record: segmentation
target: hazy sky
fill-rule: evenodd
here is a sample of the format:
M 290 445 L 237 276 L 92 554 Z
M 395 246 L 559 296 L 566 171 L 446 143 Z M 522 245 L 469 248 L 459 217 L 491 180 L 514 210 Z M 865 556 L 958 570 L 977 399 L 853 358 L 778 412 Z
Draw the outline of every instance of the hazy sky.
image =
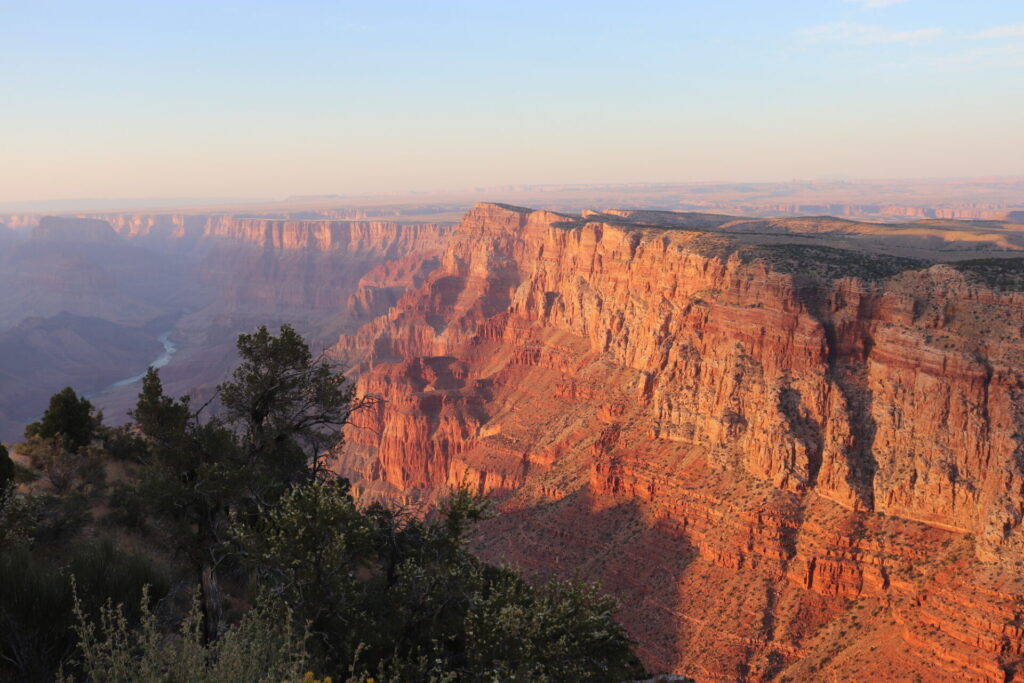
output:
M 0 201 L 93 196 L 256 196 L 489 186 L 501 184 L 719 180 L 776 180 L 829 177 L 950 177 L 1024 174 L 1024 0 L 720 0 L 626 1 L 422 0 L 353 2 L 133 0 L 129 2 L 0 0 Z

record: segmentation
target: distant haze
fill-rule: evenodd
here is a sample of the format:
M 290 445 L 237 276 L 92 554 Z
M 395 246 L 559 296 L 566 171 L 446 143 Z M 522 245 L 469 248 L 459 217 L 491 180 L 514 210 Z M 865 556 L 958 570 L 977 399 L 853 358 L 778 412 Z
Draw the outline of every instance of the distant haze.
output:
M 72 197 L 252 197 L 445 189 L 527 183 L 758 181 L 823 178 L 967 177 L 1024 175 L 1024 3 L 1013 1 L 902 0 L 823 0 L 700 2 L 394 2 L 206 2 L 180 0 L 173 2 L 0 2 L 0 93 L 0 204 Z
M 48 213 L 150 209 L 166 209 L 212 205 L 241 204 L 256 201 L 256 199 L 199 197 L 184 198 L 172 197 L 132 197 L 128 198 L 69 198 L 5 202 L 0 202 L 0 211 L 16 213 Z

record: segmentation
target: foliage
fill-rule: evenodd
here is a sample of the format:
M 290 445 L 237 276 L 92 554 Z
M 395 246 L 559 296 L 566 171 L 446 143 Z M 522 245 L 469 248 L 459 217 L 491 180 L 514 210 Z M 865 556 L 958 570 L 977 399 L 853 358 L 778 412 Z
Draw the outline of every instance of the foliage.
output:
M 13 461 L 10 457 L 6 448 L 3 444 L 0 444 L 0 491 L 4 491 L 10 485 L 14 484 L 15 470 L 15 465 Z
M 0 554 L 0 679 L 4 674 L 4 665 L 22 681 L 51 681 L 54 673 L 75 649 L 76 639 L 72 629 L 74 604 L 71 581 L 73 576 L 84 599 L 81 608 L 86 614 L 95 615 L 106 600 L 137 606 L 143 586 L 152 584 L 159 595 L 166 593 L 166 579 L 154 569 L 147 558 L 118 551 L 108 542 L 82 544 L 74 548 L 64 562 L 33 553 L 24 546 L 9 548 Z M 129 621 L 137 620 L 137 612 L 129 612 Z
M 116 460 L 125 460 L 138 461 L 145 452 L 145 442 L 133 429 L 130 425 L 102 429 L 101 436 L 104 450 L 110 457 Z
M 305 486 L 296 486 L 285 493 L 279 503 L 251 524 L 242 523 L 237 515 L 233 520 L 232 532 L 237 545 L 249 560 L 261 583 L 265 580 L 280 594 L 288 595 L 289 602 L 307 608 L 312 612 L 334 612 L 324 601 L 330 601 L 331 594 L 355 583 L 354 573 L 360 562 L 370 557 L 374 546 L 374 530 L 369 519 L 359 511 L 341 482 L 315 482 Z
M 313 646 L 335 662 L 350 657 L 359 643 L 339 642 L 335 637 L 338 630 L 355 628 L 355 614 L 350 614 L 360 598 L 361 588 L 355 574 L 373 559 L 374 529 L 370 519 L 360 513 L 343 485 L 315 482 L 304 486 L 295 486 L 284 494 L 279 504 L 251 523 L 246 523 L 236 514 L 231 527 L 237 547 L 258 583 L 289 603 L 303 622 L 308 623 L 316 641 Z
M 955 268 L 991 288 L 998 291 L 1024 291 L 1024 259 L 1018 258 L 992 258 L 961 261 L 950 265 Z
M 287 324 L 276 338 L 262 326 L 256 333 L 240 335 L 238 342 L 241 361 L 231 380 L 218 388 L 225 415 L 202 422 L 198 411 L 193 411 L 188 396 L 178 400 L 165 395 L 156 369 L 148 372 L 133 415 L 149 452 L 143 458 L 156 513 L 173 512 L 182 525 L 199 528 L 212 541 L 220 539 L 221 523 L 229 510 L 238 508 L 257 509 L 270 505 L 289 484 L 310 480 L 327 450 L 339 442 L 340 427 L 347 421 L 353 402 L 353 389 L 324 361 L 314 361 L 304 340 Z
M 61 494 L 72 491 L 89 495 L 105 485 L 105 475 L 102 461 L 104 457 L 102 449 L 89 445 L 76 452 L 68 451 L 65 447 L 65 441 L 59 436 L 47 438 L 33 433 L 20 446 L 21 452 L 28 456 L 34 468 L 41 472 L 57 493 Z
M 210 416 L 186 398 L 167 397 L 157 371 L 148 371 L 129 427 L 107 430 L 96 418 L 89 442 L 72 449 L 63 431 L 48 436 L 35 427 L 21 449 L 44 477 L 19 495 L 9 485 L 0 497 L 0 679 L 50 680 L 59 665 L 69 681 L 295 681 L 327 683 L 331 674 L 349 681 L 627 680 L 643 673 L 623 631 L 613 620 L 614 604 L 591 587 L 574 583 L 533 586 L 509 570 L 485 564 L 467 550 L 468 526 L 490 515 L 489 502 L 460 488 L 425 518 L 379 505 L 359 506 L 346 480 L 332 477 L 324 466 L 353 410 L 362 405 L 342 375 L 312 355 L 302 338 L 286 325 L 274 336 L 264 328 L 239 338 L 240 363 L 230 380 L 219 387 L 221 414 Z M 192 606 L 172 598 L 161 603 L 159 620 L 150 609 L 151 597 L 165 594 L 170 577 L 154 571 L 146 558 L 156 558 L 180 580 L 197 586 Z M 117 552 L 111 543 L 83 543 L 93 511 L 107 509 L 102 528 L 148 551 L 145 557 Z M 76 633 L 80 657 L 70 661 Z M 4 534 L 13 525 L 24 531 Z
M 92 519 L 91 507 L 87 496 L 77 492 L 60 495 L 38 495 L 31 498 L 35 517 L 32 538 L 34 543 L 45 546 L 67 542 L 75 538 Z
M 50 486 L 52 492 L 32 493 L 28 495 L 34 515 L 32 538 L 39 543 L 48 544 L 65 541 L 77 535 L 92 518 L 91 507 L 106 486 L 105 455 L 97 445 L 92 444 L 75 453 L 65 450 L 62 437 L 44 437 L 34 434 L 18 447 L 20 452 L 27 456 L 33 467 Z
M 175 399 L 165 395 L 156 369 L 149 369 L 133 415 L 146 446 L 139 490 L 151 513 L 193 562 L 202 590 L 206 637 L 214 637 L 221 626 L 218 568 L 224 559 L 223 544 L 227 517 L 233 510 L 256 514 L 272 505 L 289 485 L 310 480 L 320 473 L 326 452 L 340 441 L 340 430 L 353 408 L 353 391 L 340 373 L 336 373 L 325 360 L 314 360 L 304 340 L 286 324 L 275 337 L 263 326 L 255 333 L 238 336 L 240 363 L 230 380 L 217 388 L 224 415 L 201 421 L 201 410 L 193 411 L 189 398 Z
M 200 584 L 204 618 L 204 634 L 207 639 L 215 637 L 220 627 L 221 598 L 216 569 L 222 557 L 219 553 L 221 533 L 228 510 L 241 497 L 247 472 L 243 467 L 234 435 L 215 418 L 203 423 L 191 408 L 189 398 L 175 399 L 165 395 L 157 371 L 149 369 L 137 405 L 132 414 L 147 445 L 135 496 L 121 492 L 121 501 L 129 504 L 141 502 L 158 525 L 169 543 L 186 556 Z
M 237 344 L 241 360 L 230 381 L 219 385 L 218 392 L 227 422 L 234 428 L 244 446 L 246 464 L 260 474 L 252 482 L 255 497 L 265 496 L 265 489 L 279 494 L 286 485 L 305 480 L 311 472 L 320 473 L 325 455 L 341 442 L 341 430 L 355 406 L 353 386 L 323 358 L 314 360 L 305 341 L 290 325 L 283 325 L 275 338 L 263 325 L 254 334 L 240 334 Z
M 36 499 L 18 493 L 12 485 L 0 489 L 0 553 L 10 546 L 17 545 L 27 542 L 34 534 L 38 521 L 38 507 Z
M 929 262 L 916 259 L 883 254 L 868 254 L 846 249 L 798 244 L 767 244 L 743 248 L 740 255 L 747 262 L 757 259 L 764 259 L 775 271 L 826 280 L 832 280 L 848 277 L 856 277 L 866 280 L 882 280 L 906 271 L 928 267 Z
M 202 617 L 199 600 L 194 601 L 176 637 L 164 637 L 144 595 L 141 605 L 141 628 L 133 629 L 121 606 L 105 605 L 100 612 L 98 623 L 87 616 L 79 601 L 75 605 L 83 671 L 88 680 L 97 683 L 278 683 L 304 680 L 307 667 L 303 633 L 295 628 L 287 607 L 278 601 L 259 600 L 234 627 L 228 630 L 215 642 L 209 643 L 202 638 Z
M 621 680 L 642 672 L 624 633 L 612 618 L 613 604 L 590 587 L 559 583 L 536 590 L 510 571 L 483 564 L 464 549 L 465 524 L 486 514 L 486 506 L 465 490 L 455 492 L 436 519 L 425 521 L 374 506 L 360 512 L 343 485 L 316 482 L 291 488 L 276 507 L 251 525 L 236 519 L 232 528 L 242 553 L 258 582 L 291 605 L 297 617 L 311 626 L 310 650 L 319 668 L 377 676 L 385 680 Z
M 188 397 L 179 400 L 164 395 L 158 373 L 151 368 L 143 382 L 143 389 L 133 415 L 147 444 L 138 483 L 136 501 L 145 501 L 147 512 L 161 524 L 166 535 L 197 564 L 208 561 L 212 543 L 218 541 L 220 521 L 230 503 L 239 498 L 243 489 L 242 479 L 245 475 L 233 435 L 216 419 L 202 424 L 192 411 Z M 121 498 L 128 498 L 128 494 L 122 491 Z
M 93 406 L 87 399 L 78 396 L 70 386 L 51 396 L 48 407 L 40 421 L 30 424 L 25 431 L 26 438 L 36 436 L 48 439 L 59 439 L 64 448 L 75 454 L 91 442 L 102 420 L 102 416 L 95 413 Z
M 642 673 L 622 628 L 613 620 L 614 600 L 602 594 L 594 585 L 569 582 L 555 582 L 535 589 L 510 572 L 502 572 L 488 587 L 466 618 L 466 669 L 480 677 L 502 680 L 545 681 L 622 681 L 637 677 Z
M 142 532 L 147 531 L 146 520 L 147 503 L 140 495 L 137 487 L 121 481 L 113 483 L 107 500 L 109 509 L 105 522 L 114 525 L 118 525 L 128 530 Z
M 35 530 L 37 521 L 37 507 L 34 500 L 18 493 L 16 488 L 19 471 L 3 444 L 0 444 L 0 552 L 8 547 L 26 542 L 32 535 Z

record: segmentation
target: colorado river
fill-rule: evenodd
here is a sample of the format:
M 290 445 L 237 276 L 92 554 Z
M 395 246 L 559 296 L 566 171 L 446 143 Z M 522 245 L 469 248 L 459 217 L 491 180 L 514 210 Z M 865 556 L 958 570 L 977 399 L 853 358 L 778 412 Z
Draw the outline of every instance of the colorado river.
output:
M 146 371 L 130 377 L 120 380 L 109 385 L 101 391 L 104 391 L 132 384 L 143 379 L 150 368 L 157 369 L 161 368 L 167 365 L 177 350 L 177 346 L 170 340 L 171 330 L 157 337 L 164 348 L 164 352 L 148 366 Z
M 139 381 L 144 378 L 149 368 L 159 369 L 167 365 L 177 350 L 177 346 L 169 339 L 173 331 L 168 331 L 158 337 L 158 339 L 164 347 L 163 353 L 147 366 L 147 370 L 136 375 L 120 380 L 108 385 L 102 389 L 87 395 L 83 395 L 83 398 L 90 399 L 94 399 L 98 396 L 109 390 L 129 385 Z M 24 420 L 25 423 L 35 422 L 43 418 L 43 412 L 34 417 Z

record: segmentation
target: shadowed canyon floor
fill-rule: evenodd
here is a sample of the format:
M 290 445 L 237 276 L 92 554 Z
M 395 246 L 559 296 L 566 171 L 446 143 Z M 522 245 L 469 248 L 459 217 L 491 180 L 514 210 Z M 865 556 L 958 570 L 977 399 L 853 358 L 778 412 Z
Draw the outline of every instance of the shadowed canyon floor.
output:
M 1022 426 L 1024 422 L 1024 297 L 1021 286 L 1020 227 L 1008 222 L 871 226 L 833 219 L 740 220 L 712 215 L 617 211 L 576 216 L 484 203 L 470 212 L 449 239 L 436 271 L 356 334 L 343 336 L 331 353 L 356 367 L 360 390 L 386 399 L 372 412 L 362 413 L 339 464 L 369 495 L 398 500 L 426 500 L 462 481 L 499 497 L 503 514 L 480 527 L 475 546 L 485 558 L 513 563 L 536 575 L 580 573 L 598 580 L 623 600 L 622 615 L 650 668 L 687 673 L 703 680 L 1022 680 L 1024 565 Z

